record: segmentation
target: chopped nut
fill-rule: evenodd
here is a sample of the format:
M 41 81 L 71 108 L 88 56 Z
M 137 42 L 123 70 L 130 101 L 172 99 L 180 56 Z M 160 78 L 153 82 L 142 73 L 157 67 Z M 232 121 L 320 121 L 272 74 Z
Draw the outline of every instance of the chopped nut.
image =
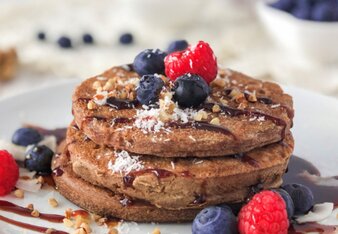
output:
M 80 226 L 84 223 L 89 224 L 90 220 L 80 215 L 77 215 L 75 219 L 75 228 L 77 228 L 82 227 Z
M 37 182 L 40 184 L 44 184 L 45 181 L 43 177 L 41 176 L 40 175 L 37 179 Z
M 73 223 L 70 219 L 66 218 L 63 219 L 63 224 L 67 227 L 73 227 L 74 224 Z
M 16 189 L 14 192 L 15 197 L 23 199 L 21 198 L 24 198 L 24 191 L 20 189 Z
M 97 220 L 97 224 L 100 226 L 104 225 L 107 221 L 107 218 L 99 218 L 101 219 Z
M 84 229 L 85 229 L 86 233 L 91 233 L 92 231 L 90 227 L 87 223 L 83 223 L 79 226 Z
M 40 215 L 39 211 L 35 209 L 31 212 L 31 215 L 34 217 L 39 217 Z
M 161 234 L 160 229 L 156 227 L 153 231 L 152 234 Z
M 114 228 L 110 228 L 108 234 L 118 234 L 118 230 Z
M 98 221 L 101 217 L 102 219 L 102 216 L 96 214 L 92 214 L 92 218 L 94 221 Z
M 50 228 L 48 228 L 45 232 L 45 234 L 51 234 L 56 231 L 54 230 L 56 229 Z
M 224 79 L 215 79 L 210 85 L 213 87 L 217 86 L 216 87 L 224 88 L 226 84 L 226 80 Z
M 112 88 L 113 86 L 113 82 L 112 82 L 109 80 L 108 80 L 103 87 L 103 90 L 107 90 L 106 91 Z
M 255 91 L 251 93 L 247 93 L 247 97 L 248 101 L 253 102 L 257 102 L 256 91 Z
M 87 234 L 86 230 L 83 228 L 78 228 L 80 229 L 76 229 L 72 234 Z
M 222 103 L 220 104 L 227 105 L 228 103 L 228 101 L 222 98 L 218 100 Z
M 213 118 L 210 122 L 210 124 L 216 125 L 220 125 L 220 121 L 219 118 L 215 117 L 217 118 Z
M 97 89 L 101 88 L 102 90 L 102 87 L 100 81 L 95 81 L 93 84 L 93 88 L 97 90 Z
M 212 112 L 217 113 L 221 111 L 221 109 L 219 105 L 215 104 L 212 108 Z
M 95 108 L 95 104 L 92 100 L 88 102 L 87 107 L 90 111 L 91 110 Z
M 50 205 L 55 208 L 56 207 L 58 206 L 58 203 L 56 199 L 54 198 L 49 198 L 48 201 L 49 205 Z
M 0 51 L 0 81 L 2 80 L 4 81 L 9 80 L 13 78 L 17 70 L 18 64 L 18 60 L 16 52 L 14 48 L 12 48 L 6 51 Z
M 122 99 L 127 99 L 127 92 L 124 90 L 123 89 L 120 93 L 119 98 Z
M 68 220 L 69 219 L 72 217 L 73 210 L 71 208 L 67 208 L 65 212 L 65 216 Z
M 239 104 L 238 109 L 245 109 L 247 107 L 247 103 L 242 102 L 242 103 Z
M 27 210 L 28 209 L 33 211 L 34 209 L 34 208 L 33 204 L 28 204 L 27 206 Z
M 201 121 L 203 116 L 204 115 L 200 112 L 197 112 L 194 116 L 194 120 L 197 121 Z

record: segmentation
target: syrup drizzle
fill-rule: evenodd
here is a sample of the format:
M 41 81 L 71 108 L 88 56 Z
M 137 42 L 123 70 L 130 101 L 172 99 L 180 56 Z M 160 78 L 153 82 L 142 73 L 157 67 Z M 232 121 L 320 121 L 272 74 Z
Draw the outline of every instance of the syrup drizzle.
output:
M 117 99 L 113 97 L 109 97 L 107 100 L 107 105 L 113 108 L 118 110 L 125 109 L 131 109 L 136 107 L 139 103 L 137 100 L 132 101 L 126 100 Z

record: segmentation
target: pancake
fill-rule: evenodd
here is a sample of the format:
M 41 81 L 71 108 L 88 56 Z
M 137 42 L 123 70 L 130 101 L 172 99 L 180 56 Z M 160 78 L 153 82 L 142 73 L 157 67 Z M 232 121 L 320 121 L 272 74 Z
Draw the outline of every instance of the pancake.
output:
M 170 107 L 166 106 L 166 97 L 170 97 L 170 91 L 173 84 L 166 77 L 162 76 L 165 86 L 160 95 L 160 107 L 145 108 L 138 104 L 135 98 L 135 91 L 140 77 L 127 66 L 111 68 L 102 74 L 88 79 L 81 83 L 75 90 L 72 100 L 72 109 L 75 121 L 80 128 L 91 140 L 100 145 L 105 145 L 137 154 L 153 155 L 161 157 L 204 157 L 229 155 L 244 152 L 283 140 L 292 126 L 293 112 L 292 98 L 284 92 L 277 84 L 256 80 L 238 72 L 227 70 L 219 70 L 218 76 L 211 84 L 211 93 L 206 101 L 199 108 L 182 110 L 174 103 L 169 101 Z
M 61 154 L 60 154 L 54 158 L 52 165 L 53 171 L 57 168 L 58 171 L 62 171 L 62 175 L 58 176 L 54 173 L 53 176 L 55 182 L 58 190 L 62 195 L 75 204 L 82 208 L 99 215 L 106 217 L 120 218 L 120 219 L 139 222 L 181 222 L 193 220 L 196 215 L 199 211 L 198 209 L 176 210 L 169 210 L 161 209 L 142 201 L 136 201 L 128 200 L 125 196 L 111 192 L 112 191 L 90 184 L 79 177 L 72 171 L 72 167 L 69 160 L 69 156 L 67 156 L 67 149 L 64 149 Z
M 158 207 L 168 209 L 183 209 L 198 208 L 221 203 L 232 203 L 244 201 L 250 193 L 253 187 L 258 185 L 264 189 L 280 187 L 282 181 L 282 177 L 286 170 L 289 159 L 293 149 L 293 139 L 291 134 L 287 135 L 283 142 L 271 144 L 262 148 L 258 148 L 244 154 L 230 156 L 199 158 L 164 158 L 151 156 L 137 155 L 135 160 L 134 155 L 124 151 L 116 151 L 108 147 L 99 145 L 89 139 L 75 124 L 68 128 L 67 137 L 68 148 L 74 173 L 90 183 L 106 188 L 114 192 L 125 194 L 131 197 L 144 200 Z

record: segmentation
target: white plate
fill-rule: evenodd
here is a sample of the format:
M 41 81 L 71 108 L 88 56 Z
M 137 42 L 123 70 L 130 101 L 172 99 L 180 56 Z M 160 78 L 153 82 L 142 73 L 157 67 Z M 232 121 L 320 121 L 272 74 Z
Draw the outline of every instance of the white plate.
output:
M 338 100 L 295 88 L 285 88 L 294 98 L 296 113 L 293 132 L 295 137 L 296 142 L 295 155 L 305 158 L 315 164 L 320 170 L 324 176 L 336 175 L 338 171 L 338 146 L 337 142 L 338 138 Z M 71 95 L 76 83 L 71 82 L 30 92 L 9 98 L 0 101 L 0 137 L 9 139 L 14 131 L 23 123 L 31 123 L 50 128 L 57 127 L 65 127 L 72 120 L 71 111 Z M 32 202 L 40 212 L 63 214 L 66 208 L 77 208 L 75 206 L 63 198 L 57 192 L 50 190 L 44 190 L 36 194 L 26 193 L 24 199 L 18 199 L 10 195 L 0 199 L 4 199 L 15 202 L 17 204 L 25 206 Z M 143 234 L 151 233 L 155 227 L 159 227 L 162 234 L 184 234 L 191 233 L 191 224 L 168 224 L 164 225 L 148 224 L 134 224 L 124 225 L 125 230 L 121 234 Z M 64 227 L 63 224 L 55 224 L 46 222 L 36 219 L 28 218 L 0 211 L 0 215 L 26 222 L 71 232 L 72 230 Z M 0 234 L 35 233 L 18 228 L 0 221 Z M 49 197 L 55 197 L 60 203 L 59 208 L 50 208 L 47 201 Z M 107 233 L 107 229 L 97 227 L 93 233 Z

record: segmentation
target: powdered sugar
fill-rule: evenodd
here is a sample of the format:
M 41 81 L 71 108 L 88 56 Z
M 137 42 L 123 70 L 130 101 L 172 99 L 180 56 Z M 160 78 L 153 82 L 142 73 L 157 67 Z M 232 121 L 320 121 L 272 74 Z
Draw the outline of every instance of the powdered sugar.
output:
M 116 152 L 115 153 L 116 158 L 114 163 L 111 161 L 109 161 L 108 165 L 108 169 L 112 170 L 115 173 L 119 173 L 122 175 L 123 173 L 127 174 L 131 172 L 132 171 L 137 171 L 143 169 L 143 165 L 141 161 L 139 161 L 139 156 L 130 156 L 128 152 L 123 150 L 124 151 Z

